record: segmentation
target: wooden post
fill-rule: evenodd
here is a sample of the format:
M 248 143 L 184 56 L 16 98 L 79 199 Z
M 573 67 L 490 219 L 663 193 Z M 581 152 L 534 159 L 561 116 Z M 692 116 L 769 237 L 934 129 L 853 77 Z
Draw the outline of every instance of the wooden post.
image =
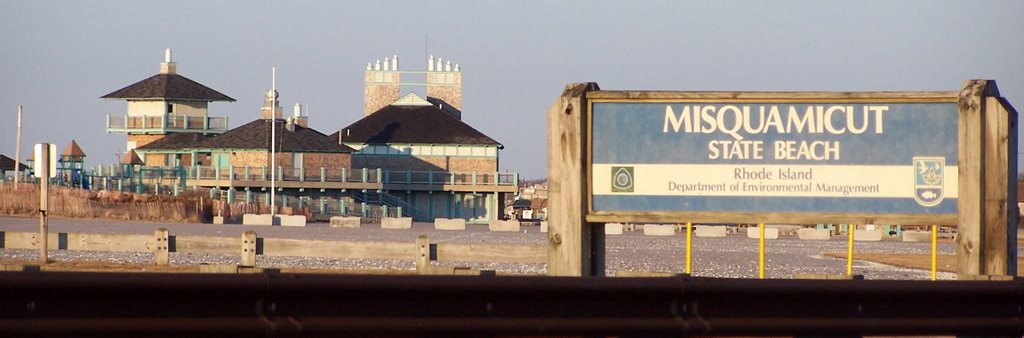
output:
M 155 231 L 154 235 L 156 243 L 154 253 L 154 264 L 160 266 L 165 266 L 169 265 L 169 231 L 165 228 L 160 228 Z
M 424 235 L 421 235 L 416 238 L 417 252 L 416 261 L 415 261 L 417 273 L 421 275 L 425 275 L 429 274 L 430 270 L 429 243 L 428 237 Z
M 51 176 L 49 162 L 53 159 L 50 159 L 50 154 L 49 150 L 50 144 L 46 143 L 41 143 L 41 151 L 36 156 L 41 164 L 36 166 L 35 170 L 39 172 L 40 182 L 40 264 L 45 266 L 48 262 L 48 222 L 47 218 L 48 202 L 48 193 L 50 174 Z
M 1017 276 L 1018 238 L 1018 227 L 1020 220 L 1020 212 L 1018 203 L 1017 176 L 1018 171 L 1019 137 L 1018 132 L 1019 120 L 1019 114 L 1005 98 L 998 97 L 1000 110 L 999 114 L 1001 119 L 1006 119 L 1006 136 L 1004 140 L 1006 144 L 1006 175 L 1005 188 L 1008 193 L 1005 199 L 1007 204 L 1003 210 L 1006 215 L 1005 221 L 1006 245 L 1006 256 L 1008 260 L 1006 266 L 1006 276 Z
M 573 83 L 566 86 L 561 96 L 554 101 L 547 112 L 548 124 L 548 165 L 549 189 L 548 274 L 552 276 L 604 276 L 603 255 L 603 229 L 595 230 L 598 225 L 586 222 L 588 176 L 587 169 L 588 149 L 586 149 L 587 125 L 587 113 L 586 92 L 599 90 L 597 83 Z M 599 242 L 602 246 L 598 248 L 591 247 Z
M 958 273 L 962 275 L 1004 275 L 1016 272 L 1016 263 L 1007 258 L 1016 256 L 1016 224 L 1018 216 L 1016 202 L 1016 163 L 1017 115 L 1000 97 L 995 82 L 988 80 L 967 80 L 959 94 L 959 187 L 958 208 L 959 212 L 957 241 Z
M 958 274 L 980 274 L 981 268 L 981 214 L 982 210 L 981 199 L 983 195 L 982 175 L 984 171 L 982 154 L 983 148 L 981 133 L 983 120 L 981 114 L 981 100 L 987 82 L 978 80 L 970 80 L 965 83 L 961 91 L 958 104 L 959 115 L 958 130 L 959 146 L 958 221 L 958 229 L 956 250 L 958 258 Z
M 257 235 L 255 231 L 250 230 L 243 233 L 241 247 L 242 251 L 241 256 L 241 266 L 245 266 L 256 267 L 256 251 L 257 247 L 256 243 L 257 239 Z
M 15 171 L 14 184 L 14 190 L 17 191 L 18 189 L 21 172 L 20 163 L 21 159 L 22 121 L 22 106 L 18 105 L 17 118 L 16 145 L 14 167 Z

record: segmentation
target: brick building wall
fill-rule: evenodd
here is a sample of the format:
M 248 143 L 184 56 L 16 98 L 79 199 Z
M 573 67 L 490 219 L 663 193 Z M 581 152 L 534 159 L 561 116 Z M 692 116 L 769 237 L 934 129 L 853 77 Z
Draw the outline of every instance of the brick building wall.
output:
M 231 167 L 243 167 L 247 166 L 257 168 L 269 165 L 269 154 L 265 151 L 237 151 L 230 154 L 229 161 Z M 278 154 L 277 157 L 279 164 L 282 154 Z M 214 155 L 216 158 L 216 153 Z
M 160 167 L 166 165 L 166 154 L 162 153 L 148 153 L 150 154 L 145 154 L 145 158 L 143 160 L 146 166 L 151 166 Z
M 337 168 L 351 168 L 351 154 L 341 153 L 303 153 L 303 159 L 302 167 L 308 169 L 314 169 L 322 167 L 334 169 Z M 270 156 L 266 151 L 238 151 L 231 155 L 230 162 L 232 167 L 242 167 L 246 166 L 255 167 L 260 167 L 268 165 Z M 282 152 L 275 155 L 277 166 L 287 170 L 293 167 L 292 153 L 288 152 Z
M 340 168 L 351 168 L 352 158 L 351 154 L 341 153 L 305 153 L 303 156 L 303 166 L 308 169 L 323 168 L 335 169 Z
M 140 147 L 158 140 L 166 136 L 162 134 L 130 134 L 126 137 L 129 144 L 135 141 L 135 147 Z

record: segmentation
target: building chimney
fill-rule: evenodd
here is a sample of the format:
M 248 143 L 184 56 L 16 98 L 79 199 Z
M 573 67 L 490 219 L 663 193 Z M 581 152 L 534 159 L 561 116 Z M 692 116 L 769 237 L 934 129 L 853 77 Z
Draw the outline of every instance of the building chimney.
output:
M 293 110 L 293 115 L 291 118 L 294 123 L 304 128 L 308 128 L 308 116 L 303 116 L 303 108 L 301 103 L 295 103 Z
M 367 116 L 400 99 L 400 75 L 397 55 L 392 55 L 394 56 L 385 58 L 383 63 L 378 59 L 373 63 L 371 68 L 368 66 L 364 76 L 364 115 Z
M 160 74 L 176 74 L 176 63 L 172 61 L 172 52 L 170 48 L 166 48 L 165 51 L 165 56 L 164 61 L 160 65 Z
M 452 60 L 444 60 L 440 57 L 430 60 L 435 62 L 428 65 L 428 74 L 426 78 L 426 95 L 430 98 L 434 98 L 439 99 L 447 103 L 447 105 L 461 111 L 462 109 L 462 79 L 461 68 L 458 63 L 453 64 Z
M 282 119 L 283 109 L 280 105 L 278 98 L 279 97 L 278 93 L 272 90 L 268 90 L 265 94 L 264 104 L 261 110 L 260 119 L 271 119 L 272 113 L 274 119 Z

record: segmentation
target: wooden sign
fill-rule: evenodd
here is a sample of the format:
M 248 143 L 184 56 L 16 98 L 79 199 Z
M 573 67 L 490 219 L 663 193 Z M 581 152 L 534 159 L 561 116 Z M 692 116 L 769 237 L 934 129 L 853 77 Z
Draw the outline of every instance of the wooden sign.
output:
M 857 222 L 895 220 L 949 224 L 956 222 L 958 169 L 957 93 L 715 93 L 673 92 L 647 93 L 655 98 L 630 99 L 631 92 L 597 92 L 589 96 L 590 196 L 589 219 L 628 217 L 632 222 L 657 222 L 669 217 L 699 222 L 754 223 L 762 222 L 807 223 Z
M 958 92 L 706 92 L 602 91 L 596 83 L 569 84 L 548 110 L 549 216 L 549 275 L 603 276 L 603 222 L 652 223 L 736 223 L 957 225 L 958 270 L 962 274 L 1015 275 L 1016 240 L 1018 213 L 1016 190 L 1017 162 L 1017 111 L 1000 95 L 993 80 L 967 80 Z

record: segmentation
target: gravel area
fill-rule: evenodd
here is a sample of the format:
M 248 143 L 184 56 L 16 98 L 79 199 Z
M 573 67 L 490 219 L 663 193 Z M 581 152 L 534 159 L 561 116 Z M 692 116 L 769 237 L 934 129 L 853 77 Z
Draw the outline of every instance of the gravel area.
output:
M 414 242 L 418 235 L 427 235 L 432 242 L 495 244 L 545 244 L 548 238 L 535 226 L 524 226 L 519 233 L 489 232 L 486 225 L 468 225 L 466 231 L 437 231 L 428 223 L 415 223 L 411 230 L 385 230 L 374 224 L 365 224 L 360 229 L 330 228 L 326 223 L 313 223 L 303 228 L 232 225 L 183 224 L 74 219 L 50 219 L 50 232 L 123 233 L 152 234 L 157 228 L 166 228 L 174 235 L 235 237 L 248 230 L 255 230 L 260 237 L 377 242 Z M 685 271 L 685 236 L 658 237 L 644 236 L 642 231 L 627 231 L 622 235 L 609 235 L 606 239 L 606 270 L 610 276 L 622 271 L 650 271 L 680 273 Z M 826 241 L 802 241 L 793 236 L 783 236 L 779 239 L 766 241 L 766 278 L 791 278 L 799 274 L 843 274 L 846 270 L 846 260 L 826 257 L 826 253 L 843 253 L 847 250 L 845 237 Z M 693 276 L 737 278 L 757 278 L 757 240 L 741 235 L 731 235 L 724 238 L 693 238 Z M 404 270 L 413 271 L 415 267 L 412 260 L 387 260 L 257 256 L 257 265 L 261 267 Z M 49 256 L 55 261 L 91 261 L 144 264 L 152 262 L 152 255 L 146 253 L 76 251 L 51 251 Z M 901 268 L 864 261 L 854 261 L 854 273 L 863 275 L 867 279 L 929 279 L 929 271 Z M 930 244 L 886 240 L 879 242 L 855 242 L 855 253 L 910 253 L 925 254 L 930 252 Z M 544 274 L 547 264 L 443 262 L 447 266 L 473 267 L 505 273 L 528 274 Z M 239 264 L 238 255 L 170 253 L 171 265 Z M 33 218 L 0 217 L 0 231 L 38 231 L 38 220 Z M 0 249 L 0 260 L 38 260 L 38 252 L 34 250 Z M 939 244 L 939 253 L 952 254 L 954 250 L 952 243 Z M 939 279 L 955 279 L 953 273 L 939 273 Z

